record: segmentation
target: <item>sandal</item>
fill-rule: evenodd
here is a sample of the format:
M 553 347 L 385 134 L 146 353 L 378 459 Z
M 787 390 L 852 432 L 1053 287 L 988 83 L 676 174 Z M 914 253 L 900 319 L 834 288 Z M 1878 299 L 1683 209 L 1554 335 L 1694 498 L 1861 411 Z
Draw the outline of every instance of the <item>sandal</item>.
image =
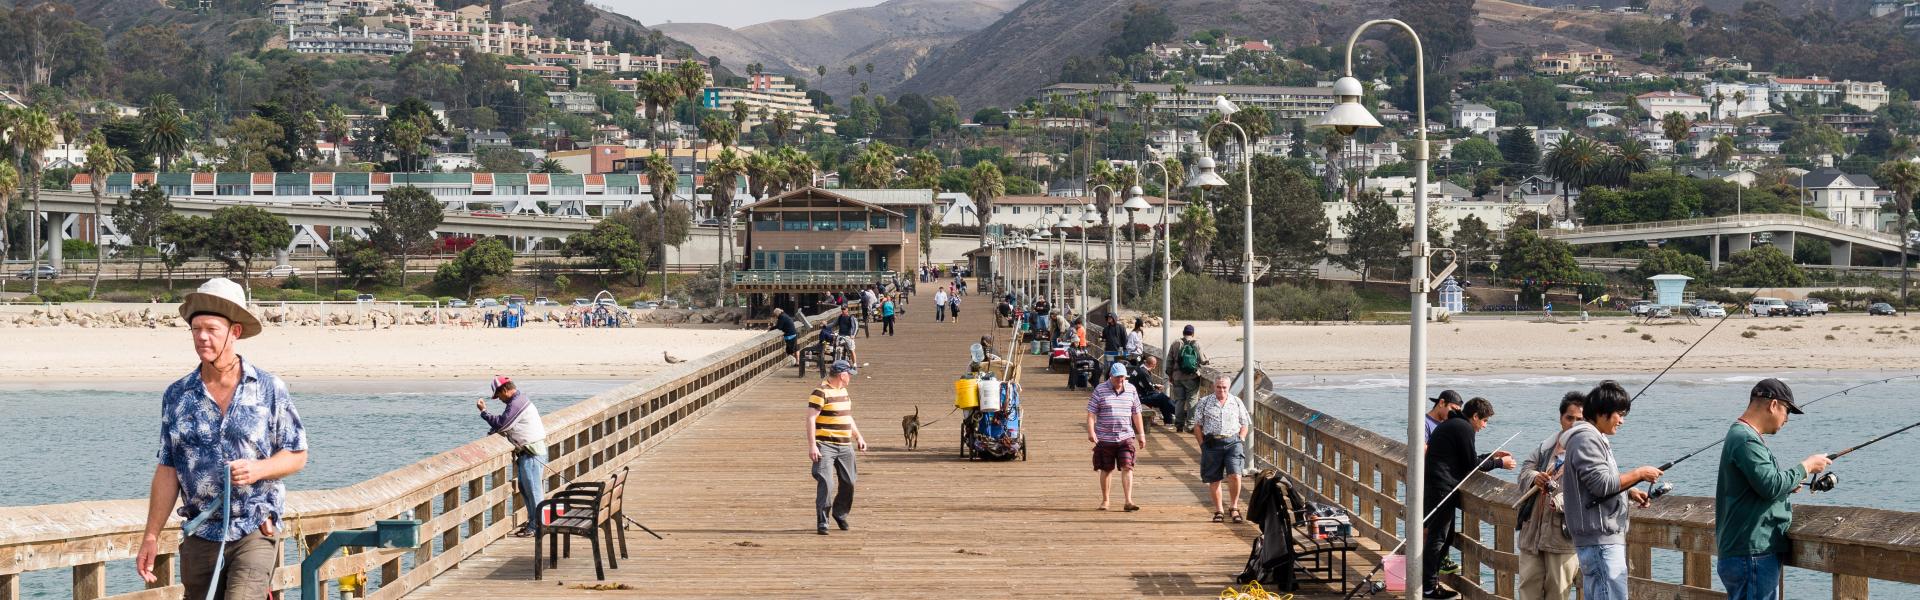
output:
M 1244 523 L 1244 515 L 1239 509 L 1235 508 L 1230 509 L 1232 523 Z
M 1140 510 L 1141 507 L 1135 504 L 1127 503 L 1124 508 L 1126 512 L 1132 512 Z
M 1220 523 L 1224 522 L 1224 514 L 1220 511 L 1214 511 L 1212 518 L 1212 522 L 1216 523 Z

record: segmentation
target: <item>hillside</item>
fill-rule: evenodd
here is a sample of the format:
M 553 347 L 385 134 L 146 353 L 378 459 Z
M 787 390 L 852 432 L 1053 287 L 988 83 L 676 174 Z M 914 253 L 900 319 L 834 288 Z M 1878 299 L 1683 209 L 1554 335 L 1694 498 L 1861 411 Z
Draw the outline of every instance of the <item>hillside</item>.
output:
M 991 25 L 1010 10 L 1019 0 L 891 0 L 877 6 L 838 11 L 809 19 L 772 21 L 735 29 L 703 23 L 672 23 L 656 25 L 659 30 L 691 45 L 702 54 L 720 56 L 724 64 L 738 70 L 746 64 L 760 63 L 771 73 L 801 75 L 813 86 L 841 98 L 856 92 L 863 81 L 876 93 L 886 92 L 918 70 L 924 58 L 932 51 Z M 849 77 L 845 69 L 850 64 L 861 68 L 858 75 Z M 822 79 L 815 68 L 826 65 L 828 74 Z M 864 69 L 869 62 L 875 67 L 870 75 Z

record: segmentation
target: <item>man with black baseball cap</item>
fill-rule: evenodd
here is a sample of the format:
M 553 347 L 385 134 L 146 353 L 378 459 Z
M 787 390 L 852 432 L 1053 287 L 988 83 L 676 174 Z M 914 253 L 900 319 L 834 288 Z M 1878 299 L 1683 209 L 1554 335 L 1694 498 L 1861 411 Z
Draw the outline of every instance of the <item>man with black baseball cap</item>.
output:
M 1717 542 L 1717 568 L 1730 600 L 1772 600 L 1779 597 L 1777 585 L 1781 571 L 1781 555 L 1789 550 L 1787 533 L 1791 526 L 1792 511 L 1787 497 L 1798 489 L 1801 481 L 1826 469 L 1831 461 L 1823 454 L 1815 454 L 1787 469 L 1782 469 L 1762 436 L 1776 434 L 1793 415 L 1804 414 L 1796 405 L 1790 388 L 1778 379 L 1767 378 L 1753 387 L 1745 413 L 1730 427 L 1723 445 L 1717 480 L 1715 526 Z
M 1429 438 L 1438 426 L 1448 420 L 1453 412 L 1460 410 L 1464 406 L 1464 401 L 1458 392 L 1450 389 L 1444 391 L 1437 397 L 1429 399 L 1435 405 L 1425 414 L 1425 433 Z

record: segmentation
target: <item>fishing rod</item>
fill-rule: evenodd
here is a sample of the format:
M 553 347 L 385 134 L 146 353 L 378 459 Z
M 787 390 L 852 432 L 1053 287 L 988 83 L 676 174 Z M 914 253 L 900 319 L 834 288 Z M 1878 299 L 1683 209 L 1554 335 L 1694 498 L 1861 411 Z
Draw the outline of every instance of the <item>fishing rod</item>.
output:
M 1825 456 L 1831 461 L 1873 444 L 1920 426 L 1920 422 L 1916 422 L 1863 443 Z M 1830 470 L 1808 480 L 1803 485 L 1813 492 L 1824 492 L 1833 490 L 1837 485 L 1837 476 Z
M 1813 399 L 1798 407 L 1804 409 L 1823 400 L 1838 396 L 1848 395 L 1852 391 L 1862 388 L 1905 379 L 1920 378 L 1920 372 L 1871 381 L 1850 387 Z M 1720 445 L 1725 441 L 1724 437 L 1709 444 L 1687 453 L 1676 459 L 1667 462 L 1657 467 L 1663 473 L 1691 458 Z M 1669 493 L 1674 489 L 1671 483 L 1662 482 L 1657 484 L 1649 483 L 1649 499 L 1656 499 Z M 1835 459 L 1838 455 L 1828 457 Z M 1809 482 L 1816 485 L 1820 482 Z
M 1659 373 L 1642 387 L 1630 400 L 1636 400 L 1649 389 L 1709 336 L 1734 313 L 1728 311 L 1723 317 L 1671 362 Z
M 1386 590 L 1385 584 L 1373 581 L 1374 577 L 1379 574 L 1384 566 L 1384 559 L 1374 566 L 1358 585 L 1351 590 L 1344 598 L 1351 599 L 1364 592 L 1369 596 Z M 1466 482 L 1471 479 L 1472 472 L 1464 477 L 1437 502 L 1435 507 L 1423 516 L 1422 523 L 1429 521 Z M 1474 471 L 1477 471 L 1503 449 L 1509 443 L 1518 436 L 1520 432 L 1516 432 L 1501 444 L 1484 459 L 1476 462 Z M 1391 556 L 1406 546 L 1407 540 L 1403 540 L 1391 550 L 1381 556 Z

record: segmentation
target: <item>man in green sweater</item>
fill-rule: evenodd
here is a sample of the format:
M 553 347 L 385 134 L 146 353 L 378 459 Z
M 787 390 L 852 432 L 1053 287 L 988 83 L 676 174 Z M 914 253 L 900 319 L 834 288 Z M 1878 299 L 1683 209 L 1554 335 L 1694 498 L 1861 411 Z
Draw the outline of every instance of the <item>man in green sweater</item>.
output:
M 1787 422 L 1790 415 L 1805 414 L 1795 405 L 1791 389 L 1778 379 L 1768 378 L 1758 383 L 1751 392 L 1748 408 L 1726 434 L 1718 472 L 1716 502 L 1717 568 L 1729 600 L 1776 600 L 1782 567 L 1780 555 L 1789 551 L 1787 535 L 1793 517 L 1787 497 L 1798 490 L 1800 482 L 1809 475 L 1822 472 L 1831 462 L 1824 454 L 1814 454 L 1793 467 L 1782 470 L 1762 436 L 1777 433 Z

